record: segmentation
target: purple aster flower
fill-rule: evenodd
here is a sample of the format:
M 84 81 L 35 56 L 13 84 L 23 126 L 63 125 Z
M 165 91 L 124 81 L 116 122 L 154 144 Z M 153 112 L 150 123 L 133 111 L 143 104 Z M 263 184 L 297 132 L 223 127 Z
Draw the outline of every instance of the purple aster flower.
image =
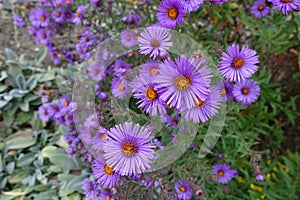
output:
M 178 141 L 177 134 L 175 133 L 173 133 L 171 134 L 172 138 L 172 143 L 177 143 Z
M 62 10 L 58 9 L 54 9 L 51 14 L 51 15 L 55 22 L 62 22 L 64 18 L 64 14 Z
M 223 159 L 223 155 L 222 154 L 218 154 L 217 157 L 220 161 L 221 160 Z
M 228 183 L 233 177 L 237 176 L 237 171 L 235 169 L 231 169 L 227 164 L 215 164 L 217 165 L 213 165 L 212 168 L 214 170 L 212 170 L 214 174 L 218 175 L 218 181 L 219 183 L 224 184 Z
M 64 124 L 67 125 L 71 125 L 73 122 L 73 115 L 71 113 L 67 113 L 64 117 Z
M 209 96 L 204 100 L 199 99 L 197 103 L 195 103 L 195 107 L 190 109 L 184 110 L 183 109 L 184 116 L 186 120 L 192 120 L 194 124 L 195 123 L 199 123 L 200 121 L 204 123 L 217 114 L 220 107 L 220 104 L 222 100 L 219 89 L 215 87 L 212 87 Z
M 221 5 L 225 2 L 228 2 L 228 0 L 211 0 L 212 3 L 217 5 Z
M 141 65 L 139 70 L 139 74 L 143 75 L 144 76 L 153 78 L 155 77 L 157 77 L 155 76 L 159 74 L 159 63 L 156 61 L 148 60 L 150 61 L 148 61 L 144 64 Z
M 68 22 L 73 22 L 73 20 L 74 16 L 72 11 L 70 10 L 65 10 L 63 16 L 64 14 L 64 20 Z
M 115 77 L 114 79 L 113 77 L 112 84 L 112 94 L 117 97 L 121 99 L 124 99 L 129 92 L 130 90 L 129 84 L 127 80 L 123 77 L 119 78 Z
M 85 6 L 83 5 L 81 5 L 77 8 L 75 16 L 73 20 L 73 23 L 77 24 L 75 25 L 80 25 L 83 18 L 84 18 L 85 14 Z
M 97 132 L 96 136 L 92 139 L 93 149 L 98 152 L 102 152 L 103 150 L 103 143 L 107 140 L 108 130 L 107 130 L 104 128 L 100 126 L 99 125 L 99 130 Z
M 156 27 L 148 27 L 139 35 L 138 40 L 140 49 L 140 53 L 146 55 L 150 54 L 150 58 L 151 57 L 155 58 L 162 53 L 167 55 L 167 51 L 172 47 L 171 37 L 168 30 L 164 28 Z
M 99 114 L 97 113 L 95 113 L 86 118 L 85 122 L 84 123 L 84 127 L 89 129 L 92 128 L 97 128 L 99 124 Z
M 226 77 L 228 81 L 234 82 L 238 82 L 244 79 L 245 79 L 249 78 L 252 74 L 256 72 L 258 68 L 257 64 L 259 63 L 258 56 L 255 50 L 253 50 L 244 46 L 242 46 L 241 52 L 239 45 L 233 45 L 227 47 L 228 54 L 224 52 L 222 54 L 221 60 L 219 63 L 219 68 L 218 68 L 222 76 Z
M 62 96 L 59 101 L 60 103 L 61 109 L 61 111 L 64 115 L 67 111 L 68 113 L 70 101 L 70 97 L 68 96 Z
M 90 0 L 90 3 L 94 5 L 98 5 L 100 2 L 100 0 Z
M 175 63 L 171 60 L 166 61 L 160 65 L 159 72 L 154 82 L 158 84 L 158 87 L 154 89 L 162 92 L 161 99 L 167 103 L 170 107 L 174 107 L 178 109 L 183 108 L 187 108 L 189 109 L 195 107 L 195 103 L 200 103 L 199 100 L 205 100 L 209 94 L 209 89 L 212 75 L 211 74 L 211 70 L 205 66 L 199 69 L 197 61 L 193 58 L 188 59 L 183 55 L 175 59 Z
M 89 73 L 89 76 L 94 80 L 98 82 L 102 80 L 104 76 L 105 71 L 105 67 L 98 62 L 93 62 L 95 63 L 92 63 L 88 69 Z
M 265 0 L 258 0 L 255 2 L 254 3 L 251 8 L 251 13 L 257 18 L 265 17 L 270 11 L 270 7 L 266 5 L 266 4 Z
M 175 128 L 175 129 L 178 128 L 178 124 L 180 121 L 180 116 L 178 115 L 176 115 L 173 117 L 169 115 L 167 115 L 166 120 L 166 125 L 170 127 Z
M 160 5 L 158 8 L 158 11 L 156 15 L 160 25 L 164 27 L 172 29 L 176 27 L 178 24 L 182 24 L 184 21 L 184 17 L 186 13 L 182 0 L 164 0 Z
M 300 10 L 300 0 L 270 0 L 268 1 L 274 4 L 273 10 L 274 9 L 276 9 L 281 10 L 283 14 L 288 15 L 288 12 L 295 10 Z
M 56 7 L 61 7 L 65 5 L 65 0 L 52 0 L 52 4 Z
M 69 6 L 71 6 L 73 4 L 73 0 L 65 0 L 65 1 L 64 5 Z
M 50 24 L 50 17 L 47 11 L 43 9 L 39 8 L 40 9 L 35 9 L 31 10 L 29 17 L 29 18 L 33 25 L 39 27 L 39 26 L 46 27 Z
M 54 118 L 58 118 L 62 117 L 63 114 L 61 112 L 60 105 L 58 104 L 53 103 L 53 105 L 52 103 L 48 109 L 49 114 Z
M 88 30 L 90 29 L 85 29 L 83 32 L 81 37 L 80 38 L 80 42 L 83 46 L 87 47 L 85 46 L 92 46 L 94 44 L 95 40 L 95 36 L 92 31 Z
M 233 90 L 232 92 L 235 99 L 240 102 L 244 105 L 247 105 L 252 103 L 256 101 L 258 98 L 260 94 L 260 88 L 257 83 L 253 80 L 242 80 L 242 81 L 237 83 L 233 86 Z
M 118 183 L 120 176 L 117 172 L 116 174 L 115 170 L 110 166 L 112 165 L 107 164 L 106 160 L 101 156 L 94 160 L 92 167 L 93 175 L 96 179 L 97 180 L 97 184 L 99 184 L 105 188 L 111 188 L 115 186 Z
M 197 10 L 199 9 L 200 5 L 204 3 L 204 0 L 183 0 L 182 3 L 183 1 L 184 8 L 186 12 L 198 11 Z
M 130 64 L 121 59 L 119 59 L 115 62 L 114 71 L 114 75 L 118 77 L 125 75 L 125 74 L 130 68 Z
M 92 199 L 96 199 L 98 196 L 100 191 L 97 187 L 95 183 L 86 178 L 83 182 L 82 187 L 83 191 L 87 198 Z
M 165 116 L 166 114 L 165 103 L 160 97 L 161 93 L 160 93 L 154 88 L 157 87 L 157 84 L 153 83 L 149 77 L 143 76 L 138 76 L 133 80 L 131 85 L 132 85 L 133 96 L 138 99 L 139 99 L 138 104 L 138 108 L 140 108 L 144 110 L 147 114 L 149 113 L 153 116 Z
M 21 16 L 17 16 L 19 15 L 14 14 L 13 19 L 14 19 L 14 23 L 21 28 L 25 28 L 26 26 L 26 24 L 23 17 Z
M 179 199 L 181 199 L 188 200 L 192 198 L 192 192 L 190 184 L 187 182 L 185 182 L 181 180 L 180 180 L 175 183 L 175 188 L 178 195 L 177 195 Z
M 46 44 L 51 41 L 50 34 L 48 30 L 44 29 L 39 29 L 37 32 L 37 39 L 39 43 Z
M 104 156 L 109 164 L 118 172 L 122 175 L 126 175 L 139 174 L 144 172 L 151 167 L 150 166 L 151 161 L 154 157 L 154 150 L 155 146 L 151 145 L 150 142 L 154 137 L 150 136 L 151 132 L 145 127 L 140 127 L 140 125 L 126 122 L 126 123 L 118 125 L 110 129 L 108 137 L 109 138 L 104 144 Z
M 102 191 L 99 197 L 99 200 L 113 200 L 113 196 L 111 192 L 107 191 Z
M 264 176 L 262 174 L 258 174 L 255 178 L 256 181 L 264 181 Z
M 123 30 L 120 35 L 121 42 L 125 47 L 129 48 L 138 44 L 138 41 L 136 40 L 136 36 L 134 32 L 127 30 Z
M 157 139 L 155 138 L 153 141 L 156 146 L 160 149 L 163 150 L 164 148 L 163 144 Z
M 219 90 L 219 93 L 220 91 L 222 101 L 225 102 L 229 100 L 230 100 L 230 99 L 232 96 L 232 87 L 229 83 L 224 81 L 220 81 L 219 83 L 214 86 Z
M 50 0 L 40 0 L 41 4 L 44 6 L 49 6 L 47 7 L 52 6 L 52 4 Z
M 51 59 L 54 64 L 59 64 L 60 63 L 60 59 L 56 51 L 49 51 L 49 54 Z
M 47 107 L 43 106 L 40 106 L 38 109 L 38 111 L 40 119 L 46 122 L 49 121 L 49 120 L 51 116 Z

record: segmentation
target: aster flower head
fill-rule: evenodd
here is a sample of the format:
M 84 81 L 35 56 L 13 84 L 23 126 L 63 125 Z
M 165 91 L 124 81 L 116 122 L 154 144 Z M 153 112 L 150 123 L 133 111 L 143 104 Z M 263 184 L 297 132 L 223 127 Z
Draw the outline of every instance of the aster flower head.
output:
M 257 65 L 259 62 L 258 58 L 259 58 L 255 50 L 253 50 L 244 46 L 243 45 L 241 51 L 239 45 L 231 45 L 233 46 L 228 46 L 227 49 L 228 53 L 223 52 L 222 55 L 221 60 L 218 65 L 220 66 L 218 68 L 222 76 L 223 76 L 229 81 L 234 82 L 238 82 L 244 79 L 248 78 L 257 71 L 258 67 Z
M 96 199 L 99 194 L 100 191 L 99 190 L 94 182 L 89 180 L 89 179 L 86 178 L 83 182 L 82 184 L 82 188 L 87 198 L 92 199 Z
M 39 27 L 39 26 L 43 27 L 47 27 L 50 23 L 50 17 L 47 11 L 43 9 L 39 8 L 37 9 L 35 9 L 31 10 L 29 17 L 30 20 L 34 26 Z
M 53 105 L 52 103 L 48 109 L 49 114 L 55 119 L 55 118 L 59 118 L 62 117 L 63 113 L 62 115 L 61 109 L 61 106 L 59 104 L 53 103 Z
M 173 118 L 171 115 L 167 115 L 166 120 L 166 125 L 170 127 L 175 128 L 175 129 L 178 128 L 178 125 L 180 121 L 180 117 L 179 115 L 175 115 Z
M 55 22 L 62 22 L 64 18 L 64 14 L 62 10 L 57 8 L 52 11 L 51 15 Z
M 189 183 L 181 180 L 180 180 L 175 183 L 175 187 L 177 194 L 178 198 L 181 199 L 188 200 L 192 198 L 192 192 L 191 187 Z
M 210 93 L 206 99 L 202 100 L 199 98 L 198 102 L 195 103 L 195 107 L 190 109 L 184 110 L 183 111 L 184 116 L 186 120 L 192 120 L 194 124 L 195 123 L 199 123 L 200 121 L 204 123 L 217 114 L 220 108 L 220 104 L 222 100 L 220 92 L 220 90 L 216 87 L 215 86 L 210 89 Z
M 204 3 L 204 0 L 183 0 L 182 3 L 183 1 L 184 8 L 186 12 L 198 11 L 197 10 L 199 9 L 200 5 Z
M 139 35 L 138 39 L 140 51 L 141 54 L 148 55 L 151 57 L 155 58 L 161 54 L 168 54 L 167 51 L 172 47 L 171 36 L 169 33 L 169 30 L 159 27 L 148 27 Z
M 242 81 L 237 83 L 233 86 L 233 91 L 232 91 L 234 99 L 240 102 L 244 105 L 247 105 L 252 103 L 256 101 L 258 98 L 260 94 L 260 88 L 258 84 L 253 80 L 249 80 L 243 80 Z
M 99 197 L 99 200 L 113 200 L 113 196 L 111 192 L 107 191 L 102 191 Z
M 124 99 L 126 96 L 130 91 L 129 83 L 128 82 L 125 78 L 126 77 L 117 78 L 116 76 L 114 79 L 113 77 L 112 84 L 112 94 L 116 97 L 121 98 L 119 99 Z
M 39 29 L 37 32 L 37 40 L 39 43 L 46 44 L 51 41 L 50 34 L 48 30 L 44 29 Z
M 56 7 L 61 7 L 65 5 L 65 0 L 52 0 L 52 4 Z
M 99 184 L 105 188 L 111 188 L 115 186 L 118 183 L 120 176 L 119 174 L 115 172 L 115 170 L 110 166 L 112 165 L 107 164 L 106 160 L 101 156 L 94 160 L 94 161 L 92 165 L 92 169 L 93 175 L 96 179 L 97 180 L 97 184 Z
M 80 5 L 77 9 L 75 15 L 74 20 L 73 18 L 73 23 L 77 24 L 75 25 L 80 25 L 83 18 L 84 18 L 85 14 L 85 7 L 84 5 Z
M 121 59 L 119 59 L 115 62 L 114 69 L 114 75 L 118 77 L 125 75 L 125 74 L 130 68 L 130 64 L 125 61 Z
M 288 13 L 294 10 L 296 11 L 300 10 L 300 0 L 270 0 L 268 1 L 274 4 L 273 9 L 276 9 L 281 10 L 282 13 L 286 15 L 288 15 Z
M 40 119 L 46 122 L 49 121 L 49 120 L 51 116 L 47 107 L 43 106 L 40 106 L 38 109 L 38 111 Z
M 221 5 L 225 2 L 228 2 L 228 0 L 211 0 L 212 3 L 217 5 Z
M 129 48 L 138 44 L 138 40 L 137 42 L 135 33 L 126 29 L 122 31 L 120 35 L 121 42 L 125 47 Z
M 64 20 L 67 22 L 73 22 L 73 20 L 74 16 L 72 11 L 70 10 L 65 10 L 64 13 Z
M 139 73 L 140 75 L 152 78 L 155 78 L 159 73 L 159 63 L 156 61 L 148 60 L 150 61 L 148 61 L 140 66 Z
M 60 103 L 62 113 L 64 113 L 64 114 L 68 112 L 69 108 L 70 101 L 70 97 L 68 96 L 62 96 L 59 101 Z
M 158 8 L 158 11 L 156 15 L 160 25 L 163 27 L 173 29 L 179 24 L 182 24 L 184 21 L 184 17 L 186 13 L 182 0 L 163 0 Z
M 264 181 L 264 176 L 261 174 L 259 174 L 255 176 L 255 180 L 258 181 Z
M 251 13 L 257 18 L 261 18 L 267 16 L 270 11 L 270 7 L 266 5 L 266 4 L 265 0 L 256 0 L 258 1 L 254 2 L 251 8 Z
M 222 101 L 225 102 L 229 100 L 230 100 L 230 99 L 232 96 L 232 88 L 233 88 L 228 82 L 224 81 L 219 81 L 221 82 L 217 83 L 215 87 L 217 88 L 215 89 L 218 89 L 221 95 Z
M 98 62 L 93 62 L 95 63 L 92 63 L 88 69 L 88 75 L 94 80 L 98 82 L 102 80 L 104 76 L 105 72 L 105 67 Z
M 154 157 L 154 150 L 155 146 L 150 144 L 153 137 L 149 135 L 152 133 L 146 128 L 142 127 L 138 124 L 133 124 L 132 122 L 128 122 L 119 125 L 117 125 L 109 130 L 108 140 L 104 144 L 104 156 L 108 164 L 116 170 L 119 174 L 129 176 L 135 174 L 139 174 L 144 172 L 150 168 L 151 161 Z
M 160 97 L 161 93 L 159 92 L 155 89 L 157 85 L 158 84 L 153 83 L 153 82 L 150 77 L 140 75 L 133 80 L 131 85 L 132 85 L 133 96 L 138 99 L 139 99 L 138 104 L 138 108 L 140 108 L 144 110 L 147 114 L 149 113 L 153 116 L 165 116 L 166 114 L 165 103 Z
M 65 0 L 64 5 L 69 6 L 71 6 L 72 5 L 74 0 Z
M 195 102 L 199 103 L 199 99 L 205 100 L 209 94 L 209 89 L 212 77 L 210 69 L 205 66 L 199 68 L 196 61 L 192 58 L 188 59 L 183 55 L 175 59 L 175 63 L 171 60 L 165 61 L 164 63 L 160 64 L 159 73 L 154 81 L 154 82 L 158 84 L 157 90 L 162 91 L 161 98 L 164 101 L 171 107 L 174 107 L 178 109 L 187 108 L 189 109 L 195 107 Z
M 13 19 L 14 19 L 14 23 L 21 28 L 25 28 L 26 26 L 26 24 L 23 17 L 21 16 L 17 16 L 19 15 L 14 14 Z
M 218 182 L 222 184 L 227 184 L 233 177 L 237 176 L 237 172 L 236 170 L 231 168 L 226 164 L 217 164 L 212 166 L 213 172 L 215 174 L 218 176 Z

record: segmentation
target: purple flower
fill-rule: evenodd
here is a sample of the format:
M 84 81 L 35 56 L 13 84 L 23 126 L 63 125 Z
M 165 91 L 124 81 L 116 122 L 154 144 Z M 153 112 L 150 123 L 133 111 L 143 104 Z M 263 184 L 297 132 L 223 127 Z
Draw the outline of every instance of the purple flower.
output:
M 148 60 L 150 61 L 148 61 L 144 64 L 141 65 L 139 70 L 139 74 L 141 74 L 143 76 L 152 78 L 157 77 L 155 76 L 159 74 L 159 63 L 156 61 Z
M 89 73 L 89 76 L 94 80 L 98 82 L 102 80 L 104 76 L 105 71 L 105 67 L 98 62 L 93 62 L 95 63 L 92 63 L 88 69 Z
M 212 87 L 209 96 L 204 100 L 202 100 L 199 98 L 197 103 L 195 103 L 195 107 L 190 109 L 184 110 L 183 111 L 184 115 L 186 120 L 192 120 L 194 124 L 195 123 L 199 123 L 200 121 L 204 123 L 217 114 L 220 107 L 220 104 L 222 100 L 219 89 L 215 87 Z
M 120 176 L 119 174 L 115 172 L 111 165 L 107 164 L 106 160 L 101 156 L 94 160 L 92 167 L 93 174 L 97 181 L 97 184 L 99 184 L 105 188 L 111 188 L 115 186 L 119 180 Z
M 70 97 L 68 96 L 62 96 L 59 101 L 60 103 L 61 109 L 61 111 L 64 115 L 67 111 L 68 113 L 70 101 Z
M 180 180 L 175 183 L 175 188 L 178 195 L 177 195 L 179 199 L 181 199 L 188 200 L 192 198 L 192 192 L 190 184 L 187 182 L 185 182 L 181 180 Z
M 62 10 L 58 9 L 54 9 L 51 14 L 51 15 L 55 22 L 62 22 L 64 18 L 64 14 Z
M 262 174 L 258 174 L 255 178 L 256 181 L 264 181 L 264 176 Z
M 46 27 L 50 24 L 50 17 L 47 11 L 43 9 L 39 8 L 40 9 L 35 9 L 31 10 L 29 17 L 30 20 L 34 26 L 39 27 L 39 26 Z
M 155 58 L 161 54 L 168 54 L 167 52 L 172 46 L 171 37 L 168 30 L 163 28 L 157 27 L 148 27 L 139 35 L 138 40 L 140 49 L 140 53 L 146 55 L 150 54 L 150 58 L 151 57 Z
M 53 105 L 52 103 L 48 109 L 49 114 L 54 118 L 58 118 L 62 117 L 63 114 L 61 113 L 61 109 L 59 104 L 57 104 L 53 103 Z
M 49 49 L 49 54 L 51 59 L 54 64 L 59 64 L 60 63 L 60 59 L 56 51 L 50 51 Z
M 65 10 L 64 13 L 64 20 L 68 22 L 73 22 L 73 18 L 74 18 L 73 12 L 69 10 Z
M 99 197 L 99 200 L 113 200 L 113 196 L 111 192 L 107 191 L 102 191 Z
M 222 184 L 225 184 L 229 182 L 232 178 L 237 176 L 237 172 L 236 170 L 231 168 L 226 164 L 215 164 L 217 165 L 213 165 L 212 168 L 214 170 L 212 170 L 214 174 L 218 175 L 218 182 Z
M 108 137 L 109 138 L 104 144 L 104 156 L 107 160 L 107 163 L 115 169 L 119 173 L 122 175 L 128 175 L 139 174 L 144 172 L 151 167 L 150 166 L 151 161 L 154 157 L 154 150 L 155 146 L 151 145 L 150 142 L 154 137 L 150 136 L 151 132 L 146 128 L 142 127 L 138 124 L 133 124 L 132 122 L 126 123 L 118 125 L 110 129 Z
M 251 13 L 257 18 L 265 17 L 270 11 L 270 7 L 268 6 L 266 6 L 266 4 L 265 0 L 258 0 L 255 2 L 254 3 L 251 8 Z
M 257 83 L 253 80 L 241 80 L 243 81 L 236 83 L 233 87 L 233 91 L 232 91 L 234 99 L 240 102 L 244 105 L 247 105 L 252 103 L 256 101 L 258 98 L 260 94 L 260 88 Z
M 44 6 L 52 6 L 52 4 L 50 0 L 40 0 L 41 4 Z
M 182 3 L 183 1 L 184 8 L 186 12 L 198 11 L 197 10 L 199 9 L 200 5 L 204 3 L 204 0 L 183 0 Z
M 283 14 L 288 15 L 288 12 L 295 10 L 300 10 L 300 0 L 270 0 L 268 1 L 274 4 L 273 10 L 274 9 L 276 9 L 281 10 Z
M 228 2 L 228 0 L 212 0 L 210 1 L 214 4 L 220 5 L 224 3 L 224 2 Z
M 39 29 L 37 32 L 37 40 L 40 42 L 38 43 L 46 44 L 51 40 L 49 31 L 45 29 Z
M 163 144 L 157 139 L 156 138 L 153 140 L 155 145 L 160 149 L 163 150 L 164 148 Z
M 178 109 L 183 108 L 187 108 L 189 109 L 195 107 L 195 103 L 200 103 L 199 99 L 203 101 L 206 99 L 209 94 L 209 88 L 211 80 L 211 70 L 205 66 L 199 69 L 196 61 L 191 57 L 188 61 L 185 56 L 181 56 L 176 58 L 174 63 L 172 60 L 166 61 L 160 65 L 159 72 L 154 82 L 158 84 L 158 87 L 154 89 L 162 92 L 161 99 L 169 105 Z
M 73 4 L 73 0 L 65 0 L 65 1 L 64 5 L 69 6 L 71 6 Z
M 184 17 L 186 13 L 182 0 L 164 0 L 160 5 L 158 8 L 158 11 L 156 15 L 160 25 L 164 27 L 172 29 L 176 27 L 178 24 L 182 24 L 184 21 Z
M 221 60 L 218 65 L 219 65 L 219 70 L 222 76 L 226 77 L 228 81 L 234 82 L 238 82 L 244 79 L 245 79 L 249 78 L 252 74 L 256 72 L 258 68 L 257 64 L 259 63 L 258 56 L 255 50 L 250 49 L 244 46 L 242 46 L 241 52 L 239 45 L 233 45 L 227 47 L 228 54 L 224 52 L 222 54 Z
M 40 106 L 38 109 L 38 111 L 40 119 L 46 122 L 49 121 L 49 120 L 51 116 L 47 107 L 43 106 Z
M 230 99 L 232 96 L 232 87 L 229 83 L 224 81 L 220 81 L 219 83 L 214 86 L 219 90 L 219 93 L 220 91 L 222 101 L 225 102 L 229 100 L 230 100 Z
M 83 191 L 87 198 L 92 199 L 96 199 L 98 196 L 100 191 L 99 190 L 94 182 L 89 180 L 89 179 L 86 178 L 83 182 L 82 187 Z
M 120 35 L 121 42 L 125 47 L 129 48 L 138 44 L 138 40 L 137 42 L 135 33 L 132 32 L 128 30 L 123 30 Z
M 90 3 L 94 5 L 98 5 L 100 2 L 100 0 L 90 0 Z
M 166 125 L 170 127 L 175 128 L 175 129 L 178 128 L 178 124 L 180 121 L 180 116 L 178 115 L 176 115 L 173 117 L 169 115 L 167 115 L 166 120 Z
M 26 24 L 23 17 L 21 16 L 17 16 L 19 15 L 14 14 L 13 19 L 14 19 L 14 23 L 21 28 L 25 28 L 26 26 Z
M 73 23 L 77 24 L 75 25 L 80 25 L 83 18 L 84 18 L 85 14 L 85 7 L 84 5 L 80 5 L 77 9 L 75 16 L 74 20 L 73 18 Z
M 117 97 L 121 99 L 124 99 L 129 92 L 130 90 L 129 84 L 127 80 L 123 77 L 119 78 L 115 77 L 114 79 L 113 77 L 112 84 L 112 94 Z
M 138 104 L 138 108 L 140 108 L 144 110 L 147 114 L 149 113 L 153 116 L 162 116 L 166 115 L 165 103 L 160 97 L 161 93 L 160 93 L 154 88 L 157 87 L 157 84 L 153 83 L 149 77 L 145 77 L 140 75 L 134 79 L 131 85 L 132 85 L 133 96 L 138 99 L 139 99 Z
M 55 7 L 61 7 L 65 5 L 65 0 L 53 0 L 52 3 Z
M 114 74 L 115 76 L 119 77 L 125 75 L 125 74 L 130 68 L 130 64 L 121 59 L 117 59 L 119 60 L 115 61 Z

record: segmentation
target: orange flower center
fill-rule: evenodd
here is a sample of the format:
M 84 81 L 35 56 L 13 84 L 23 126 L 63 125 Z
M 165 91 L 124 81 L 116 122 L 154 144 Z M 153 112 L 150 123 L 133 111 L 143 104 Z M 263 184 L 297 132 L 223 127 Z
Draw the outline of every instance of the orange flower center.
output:
M 131 156 L 135 154 L 137 151 L 137 147 L 134 143 L 130 142 L 125 142 L 124 144 L 123 142 L 122 149 L 123 153 L 127 156 Z
M 179 76 L 175 78 L 174 83 L 175 88 L 180 91 L 187 91 L 185 90 L 189 89 L 190 86 L 192 81 L 190 77 L 188 76 Z
M 93 72 L 94 75 L 97 75 L 99 72 L 99 70 L 95 69 Z
M 105 200 L 111 200 L 110 196 L 108 194 L 105 198 Z
M 222 88 L 220 92 L 221 92 L 222 95 L 226 95 L 227 93 L 227 89 L 226 88 Z
M 178 122 L 175 120 L 173 120 L 172 124 L 175 125 L 177 125 Z
M 41 15 L 40 19 L 43 21 L 47 20 L 45 19 L 47 18 L 43 15 Z
M 56 12 L 56 16 L 59 17 L 61 16 L 61 12 Z
M 72 3 L 71 2 L 70 0 L 66 0 L 66 4 L 68 5 Z
M 151 76 L 157 75 L 159 72 L 157 68 L 151 68 L 150 71 Z
M 156 48 L 160 46 L 160 41 L 157 39 L 153 39 L 151 42 L 151 46 L 154 48 Z
M 106 163 L 103 167 L 104 170 L 107 175 L 112 175 L 114 172 L 112 168 L 107 164 Z
M 107 137 L 104 133 L 101 137 L 102 141 L 108 140 L 107 139 Z
M 128 41 L 132 40 L 131 39 L 131 36 L 130 35 L 126 35 L 125 39 Z
M 67 18 L 70 18 L 71 16 L 68 12 L 66 15 Z
M 78 12 L 76 13 L 77 17 L 80 17 L 82 15 L 80 14 L 82 13 Z
M 241 92 L 243 92 L 241 93 L 245 95 L 249 94 L 249 89 L 247 88 L 242 88 Z
M 245 63 L 243 59 L 239 58 L 235 58 L 232 63 L 232 67 L 235 69 L 239 69 L 243 67 Z
M 289 3 L 293 2 L 293 0 L 281 0 L 282 3 Z
M 198 102 L 195 102 L 195 103 L 198 108 L 202 108 L 204 106 L 205 102 L 206 101 L 202 101 L 199 97 L 197 98 Z
M 260 11 L 264 10 L 264 6 L 263 5 L 259 5 L 258 8 L 259 12 Z
M 186 188 L 183 186 L 182 186 L 179 188 L 181 192 L 186 192 Z
M 121 83 L 118 84 L 118 88 L 120 91 L 124 91 L 125 89 L 124 85 Z
M 148 87 L 145 93 L 145 95 L 148 99 L 148 100 L 152 101 L 156 99 L 157 99 L 158 96 L 156 90 L 155 91 L 153 87 Z
M 224 172 L 221 170 L 219 171 L 218 172 L 219 177 L 220 176 L 224 176 Z
M 171 7 L 167 12 L 167 17 L 173 20 L 175 20 L 178 16 L 178 12 L 177 8 L 173 7 Z
M 69 102 L 65 101 L 64 104 L 64 106 L 68 106 L 69 104 Z
M 46 38 L 46 34 L 44 32 L 42 35 L 43 40 L 44 39 Z

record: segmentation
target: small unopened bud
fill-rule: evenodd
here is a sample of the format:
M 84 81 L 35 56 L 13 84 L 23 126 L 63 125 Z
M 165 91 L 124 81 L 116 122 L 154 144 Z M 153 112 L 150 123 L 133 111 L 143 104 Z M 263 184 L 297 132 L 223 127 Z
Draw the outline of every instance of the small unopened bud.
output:
M 203 192 L 204 191 L 200 188 L 198 188 L 197 190 L 196 188 L 195 195 L 198 196 L 202 196 Z

